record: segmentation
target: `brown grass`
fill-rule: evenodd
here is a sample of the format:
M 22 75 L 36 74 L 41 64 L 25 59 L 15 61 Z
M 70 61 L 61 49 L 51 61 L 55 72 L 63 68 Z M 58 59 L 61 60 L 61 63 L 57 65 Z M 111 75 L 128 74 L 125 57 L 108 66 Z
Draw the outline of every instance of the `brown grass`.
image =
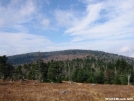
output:
M 20 83 L 19 81 L 9 82 L 3 82 L 1 79 L 0 82 L 0 101 L 106 101 L 105 98 L 133 98 L 134 100 L 134 86 L 120 85 L 98 85 L 100 84 L 94 85 L 88 84 L 74 83 L 70 85 L 70 84 L 65 82 L 61 84 L 55 83 L 33 83 L 36 81 L 27 81 L 24 83 Z M 66 90 L 68 91 L 64 94 L 62 94 L 62 90 L 63 91 Z

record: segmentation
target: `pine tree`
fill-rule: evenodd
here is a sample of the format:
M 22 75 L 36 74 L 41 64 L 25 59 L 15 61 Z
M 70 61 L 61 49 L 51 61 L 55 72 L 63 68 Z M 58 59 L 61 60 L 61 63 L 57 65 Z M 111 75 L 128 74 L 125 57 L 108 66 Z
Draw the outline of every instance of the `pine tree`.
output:
M 127 75 L 122 75 L 121 74 L 120 79 L 122 85 L 126 85 L 128 82 Z
M 8 63 L 7 65 L 7 58 L 4 54 L 4 56 L 0 56 L 0 77 L 4 80 L 5 80 L 9 77 L 11 80 L 12 76 L 14 70 L 14 67 Z
M 104 84 L 104 74 L 101 70 L 96 76 L 96 82 L 100 84 Z
M 116 74 L 114 78 L 114 82 L 112 83 L 117 84 L 121 84 L 120 78 L 119 74 Z

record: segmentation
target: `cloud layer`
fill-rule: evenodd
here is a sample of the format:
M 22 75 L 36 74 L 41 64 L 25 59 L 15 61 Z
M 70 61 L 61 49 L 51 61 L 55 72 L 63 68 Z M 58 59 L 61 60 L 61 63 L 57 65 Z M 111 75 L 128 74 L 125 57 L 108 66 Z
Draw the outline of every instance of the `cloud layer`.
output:
M 92 4 L 87 5 L 87 8 L 85 12 L 85 16 L 80 20 L 76 24 L 76 25 L 66 30 L 65 33 L 67 33 L 73 36 L 77 36 L 71 41 L 79 41 L 89 39 L 96 39 L 109 37 L 113 36 L 114 38 L 119 36 L 123 37 L 124 36 L 125 38 L 127 33 L 128 35 L 126 36 L 130 37 L 132 36 L 132 32 L 134 32 L 133 26 L 134 24 L 134 14 L 132 13 L 134 10 L 134 1 L 131 0 L 127 1 L 123 1 L 118 0 L 118 2 L 111 3 L 109 0 L 106 2 L 104 2 Z M 129 8 L 128 6 L 129 4 Z
M 8 1 L 0 1 L 0 37 L 0 55 L 6 54 L 7 55 L 11 55 L 24 53 L 36 51 L 50 51 L 68 49 L 84 49 L 99 50 L 129 56 L 134 57 L 134 26 L 134 0 L 114 0 L 116 1 L 110 0 L 76 0 L 69 4 L 72 1 L 68 1 L 64 4 L 60 2 L 58 3 L 55 1 L 49 0 L 10 0 Z
M 5 54 L 12 55 L 28 52 L 33 52 L 42 50 L 43 51 L 47 51 L 47 47 L 52 44 L 50 41 L 50 40 L 43 36 L 34 35 L 30 34 L 22 33 L 3 33 L 3 35 L 1 35 L 0 40 L 1 45 L 0 46 L 1 54 Z
M 32 19 L 32 17 L 36 11 L 36 7 L 35 6 L 31 0 L 28 0 L 24 2 L 21 0 L 11 0 L 9 3 L 3 6 L 1 3 L 0 8 L 0 14 L 1 12 L 0 20 L 1 18 L 0 23 L 0 25 L 2 26 L 6 25 L 4 26 L 11 26 L 9 25 L 24 23 Z M 22 4 L 19 6 L 19 5 L 21 2 Z

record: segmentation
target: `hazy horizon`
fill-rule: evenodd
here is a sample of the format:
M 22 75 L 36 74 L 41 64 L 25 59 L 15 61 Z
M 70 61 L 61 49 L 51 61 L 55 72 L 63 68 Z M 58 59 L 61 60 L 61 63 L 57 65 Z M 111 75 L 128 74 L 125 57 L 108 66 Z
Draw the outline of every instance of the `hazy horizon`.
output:
M 18 55 L 28 54 L 35 53 L 40 53 L 38 52 L 43 53 L 47 52 L 45 53 L 50 52 L 57 52 L 71 50 L 84 50 L 89 51 L 86 49 L 68 49 L 64 50 L 56 50 L 52 51 L 54 50 L 50 51 L 39 51 L 29 52 L 17 54 L 11 55 L 6 56 L 8 57 Z M 103 52 L 111 54 L 115 54 L 116 53 L 104 52 L 106 51 L 93 50 L 88 50 L 90 51 L 94 51 Z M 116 55 L 123 56 L 127 57 L 134 58 L 134 57 L 124 55 L 120 54 L 116 54 Z

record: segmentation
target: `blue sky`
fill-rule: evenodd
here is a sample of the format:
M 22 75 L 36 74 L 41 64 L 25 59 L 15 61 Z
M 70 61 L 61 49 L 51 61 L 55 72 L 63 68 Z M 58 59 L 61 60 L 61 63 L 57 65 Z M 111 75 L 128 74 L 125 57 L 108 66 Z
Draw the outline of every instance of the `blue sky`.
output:
M 42 51 L 40 52 L 53 51 L 71 49 L 79 49 L 96 50 L 123 55 L 127 56 L 134 57 L 134 0 L 0 0 L 0 55 L 7 55 L 7 56 L 24 53 Z

